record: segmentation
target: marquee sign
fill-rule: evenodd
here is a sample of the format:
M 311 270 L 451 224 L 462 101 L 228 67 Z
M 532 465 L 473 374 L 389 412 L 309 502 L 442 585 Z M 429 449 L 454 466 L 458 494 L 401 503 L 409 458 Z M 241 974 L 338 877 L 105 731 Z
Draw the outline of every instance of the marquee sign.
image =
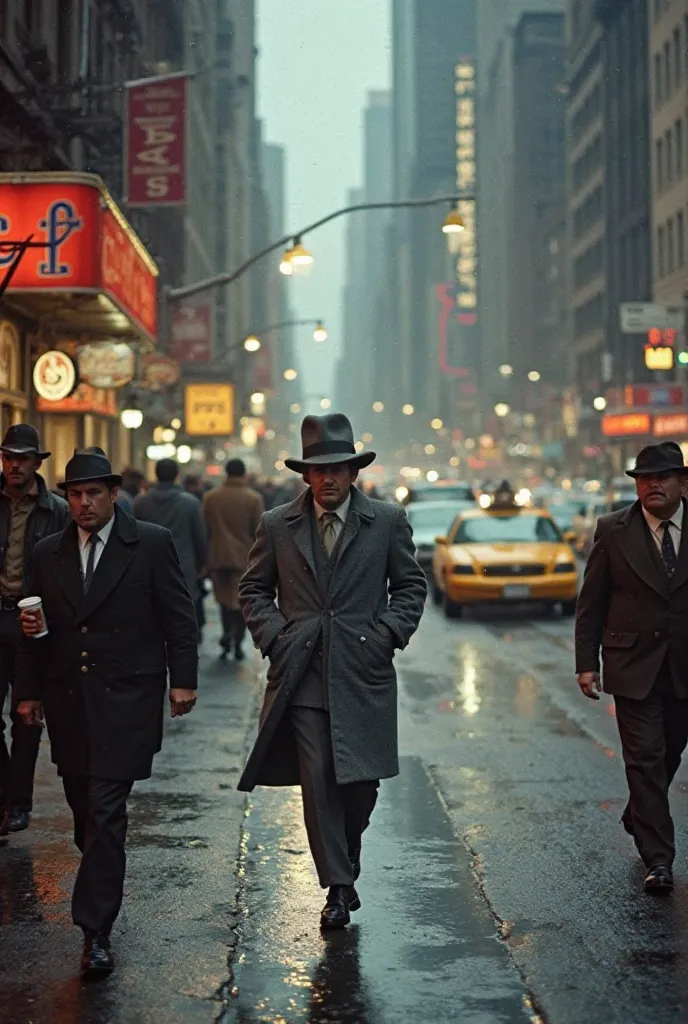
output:
M 32 245 L 43 243 L 26 251 L 11 280 L 8 292 L 62 293 L 66 296 L 103 293 L 148 339 L 154 339 L 157 331 L 157 267 L 98 177 L 89 173 L 48 173 L 0 174 L 0 241 L 21 239 L 33 235 Z M 16 254 L 0 251 L 0 272 L 12 265 Z
M 456 116 L 456 186 L 459 194 L 474 193 L 476 185 L 476 72 L 475 63 L 472 59 L 464 58 L 457 63 L 455 69 Z M 457 207 L 464 223 L 464 229 L 460 237 L 460 246 L 456 267 L 456 277 L 458 285 L 457 304 L 461 312 L 474 313 L 477 307 L 477 234 L 475 202 L 473 198 L 458 201 Z

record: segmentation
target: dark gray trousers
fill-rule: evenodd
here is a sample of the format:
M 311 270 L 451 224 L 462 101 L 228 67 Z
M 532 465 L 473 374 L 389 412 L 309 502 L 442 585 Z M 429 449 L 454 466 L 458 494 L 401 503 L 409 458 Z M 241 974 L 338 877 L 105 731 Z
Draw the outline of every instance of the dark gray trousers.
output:
M 305 823 L 310 847 L 321 886 L 325 888 L 334 885 L 352 885 L 354 881 L 352 861 L 359 853 L 362 835 L 369 823 L 377 798 L 379 781 L 368 781 L 343 785 L 338 784 L 335 777 L 329 714 L 321 709 L 292 705 L 289 712 L 298 750 Z
M 74 924 L 87 931 L 108 935 L 118 915 L 122 901 L 126 864 L 125 842 L 128 821 L 126 803 L 133 785 L 132 781 L 112 780 L 86 776 L 67 776 L 62 779 L 65 795 L 74 817 L 74 840 L 82 855 L 72 897 L 72 912 Z

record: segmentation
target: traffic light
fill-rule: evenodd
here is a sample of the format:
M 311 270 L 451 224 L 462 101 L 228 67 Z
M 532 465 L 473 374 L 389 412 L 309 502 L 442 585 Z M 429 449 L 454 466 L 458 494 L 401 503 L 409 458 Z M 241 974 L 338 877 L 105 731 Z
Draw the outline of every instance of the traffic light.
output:
M 688 351 L 684 350 L 679 352 L 677 356 L 677 360 L 680 365 L 688 365 Z

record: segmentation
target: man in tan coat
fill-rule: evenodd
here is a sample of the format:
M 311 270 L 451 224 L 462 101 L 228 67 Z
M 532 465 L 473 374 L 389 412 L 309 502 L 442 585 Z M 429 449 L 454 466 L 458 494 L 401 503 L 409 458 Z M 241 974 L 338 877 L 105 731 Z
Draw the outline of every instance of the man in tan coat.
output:
M 224 658 L 233 649 L 237 662 L 245 658 L 242 646 L 245 631 L 245 624 L 238 600 L 238 585 L 247 565 L 248 555 L 253 545 L 264 506 L 261 496 L 247 485 L 245 464 L 240 460 L 235 458 L 226 464 L 226 479 L 223 485 L 207 493 L 204 498 L 204 512 L 209 536 L 208 555 L 208 567 L 213 584 L 215 597 L 221 608 L 223 629 L 221 644 Z

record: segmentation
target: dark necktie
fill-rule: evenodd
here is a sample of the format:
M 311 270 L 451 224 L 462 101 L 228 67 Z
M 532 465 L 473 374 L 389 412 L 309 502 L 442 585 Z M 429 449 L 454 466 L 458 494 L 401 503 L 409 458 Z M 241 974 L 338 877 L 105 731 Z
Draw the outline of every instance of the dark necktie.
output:
M 675 571 L 677 564 L 677 557 L 672 537 L 670 531 L 670 522 L 662 522 L 663 534 L 661 549 L 662 557 L 667 570 L 670 575 Z
M 336 537 L 335 524 L 339 518 L 336 513 L 326 512 L 321 517 L 319 523 L 320 534 L 327 554 L 331 555 L 336 542 Z
M 97 534 L 91 534 L 87 542 L 89 546 L 86 568 L 83 579 L 84 593 L 87 593 L 92 582 L 95 569 L 95 557 L 98 543 L 101 541 Z

